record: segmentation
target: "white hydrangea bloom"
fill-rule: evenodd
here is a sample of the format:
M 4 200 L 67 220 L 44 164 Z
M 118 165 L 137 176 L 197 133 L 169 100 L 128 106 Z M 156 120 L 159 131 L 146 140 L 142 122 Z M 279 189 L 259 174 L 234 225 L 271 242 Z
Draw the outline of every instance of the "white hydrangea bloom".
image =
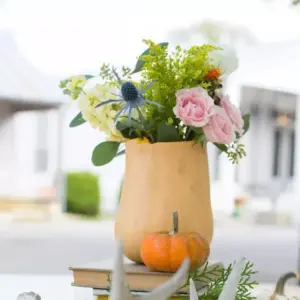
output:
M 83 118 L 88 121 L 93 128 L 98 130 L 107 134 L 108 140 L 114 141 L 118 141 L 122 142 L 124 139 L 119 131 L 116 129 L 114 121 L 116 115 L 120 109 L 119 104 L 111 104 L 105 105 L 95 108 L 96 105 L 104 101 L 111 99 L 117 99 L 117 96 L 113 95 L 118 93 L 118 90 L 114 87 L 108 85 L 102 84 L 97 84 L 90 88 L 84 88 L 78 99 L 78 106 L 82 113 Z

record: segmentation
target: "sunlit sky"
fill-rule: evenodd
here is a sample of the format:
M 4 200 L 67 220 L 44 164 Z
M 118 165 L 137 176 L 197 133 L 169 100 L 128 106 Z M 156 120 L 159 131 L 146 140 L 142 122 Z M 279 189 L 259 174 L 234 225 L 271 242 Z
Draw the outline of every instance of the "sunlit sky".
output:
M 189 26 L 204 19 L 226 20 L 234 24 L 240 24 L 249 28 L 259 40 L 265 42 L 295 39 L 300 36 L 300 14 L 299 9 L 290 9 L 288 0 L 261 1 L 257 0 L 157 0 L 146 1 L 128 0 L 81 0 L 6 0 L 2 6 L 2 25 L 12 29 L 23 53 L 36 67 L 50 74 L 59 75 L 80 72 L 86 70 L 97 69 L 104 61 L 116 64 L 134 64 L 136 57 L 144 48 L 142 38 L 151 38 L 158 42 L 166 39 L 168 31 L 172 29 Z

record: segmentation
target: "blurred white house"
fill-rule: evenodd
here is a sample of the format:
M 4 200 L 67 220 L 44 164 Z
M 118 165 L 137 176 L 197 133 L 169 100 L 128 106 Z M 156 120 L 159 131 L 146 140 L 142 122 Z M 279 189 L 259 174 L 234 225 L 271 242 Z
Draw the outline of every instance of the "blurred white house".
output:
M 251 122 L 250 129 L 243 141 L 246 146 L 247 156 L 236 166 L 230 167 L 223 156 L 216 159 L 211 159 L 211 170 L 212 178 L 215 187 L 212 192 L 216 195 L 214 205 L 219 207 L 223 205 L 225 211 L 232 211 L 233 205 L 233 197 L 245 193 L 260 201 L 257 210 L 277 209 L 282 212 L 290 213 L 294 220 L 299 219 L 300 203 L 299 204 L 300 148 L 300 87 L 299 83 L 300 69 L 299 53 L 300 49 L 300 39 L 283 43 L 273 43 L 256 45 L 239 52 L 240 64 L 238 71 L 230 78 L 227 88 L 234 102 L 239 105 L 244 113 L 251 112 Z M 226 201 L 222 204 L 224 196 Z
M 17 200 L 38 199 L 49 193 L 53 196 L 53 190 L 56 190 L 58 202 L 64 198 L 64 174 L 69 171 L 90 171 L 99 175 L 101 185 L 104 210 L 114 210 L 117 191 L 119 187 L 123 168 L 115 165 L 119 160 L 104 168 L 94 168 L 91 162 L 91 154 L 93 149 L 101 140 L 103 136 L 92 129 L 86 124 L 74 129 L 69 128 L 69 123 L 78 112 L 75 104 L 62 94 L 58 86 L 61 78 L 50 77 L 38 71 L 23 57 L 10 30 L 0 32 L 0 117 L 0 200 Z
M 22 196 L 27 197 L 39 192 L 37 191 L 52 184 L 53 177 L 56 171 L 58 146 L 56 135 L 58 131 L 57 126 L 58 115 L 57 110 L 62 100 L 55 96 L 55 89 L 51 86 L 50 81 L 45 80 L 45 76 L 36 71 L 22 56 L 19 51 L 13 38 L 9 32 L 0 32 L 0 39 L 1 46 L 0 53 L 1 66 L 0 71 L 0 193 L 1 197 L 15 197 Z
M 232 212 L 234 208 L 234 198 L 238 196 L 250 196 L 248 203 L 252 210 L 263 211 L 277 210 L 290 215 L 294 221 L 300 219 L 299 185 L 300 167 L 300 101 L 299 71 L 300 63 L 299 57 L 300 39 L 288 40 L 281 42 L 259 42 L 249 29 L 240 25 L 233 25 L 229 22 L 221 21 L 212 21 L 208 19 L 198 23 L 177 29 L 173 29 L 168 36 L 175 42 L 187 46 L 199 43 L 199 41 L 216 43 L 222 46 L 235 48 L 239 59 L 239 69 L 230 76 L 225 88 L 235 104 L 241 107 L 243 113 L 251 113 L 251 123 L 249 132 L 243 139 L 247 155 L 237 166 L 232 166 L 224 155 L 219 155 L 217 149 L 212 144 L 209 148 L 211 183 L 212 204 L 215 211 Z
M 119 184 L 124 170 L 124 157 L 117 158 L 110 165 L 100 168 L 93 167 L 90 158 L 93 149 L 104 137 L 87 124 L 72 129 L 67 126 L 78 110 L 66 96 L 62 95 L 58 87 L 60 78 L 50 78 L 36 71 L 21 55 L 12 36 L 7 32 L 1 32 L 0 37 L 0 58 L 1 62 L 0 75 L 0 198 L 20 198 L 25 199 L 39 195 L 43 190 L 54 187 L 58 188 L 58 200 L 63 198 L 63 173 L 74 170 L 91 171 L 99 175 L 101 188 L 103 210 L 114 211 L 116 207 Z M 227 89 L 235 103 L 241 105 L 243 112 L 251 112 L 252 116 L 250 129 L 244 140 L 248 156 L 243 159 L 237 167 L 233 167 L 224 155 L 220 156 L 213 146 L 209 147 L 210 168 L 212 187 L 212 202 L 214 210 L 221 210 L 225 212 L 231 212 L 233 208 L 233 198 L 240 193 L 246 193 L 260 199 L 269 207 L 272 202 L 267 199 L 275 199 L 280 193 L 277 208 L 293 213 L 299 205 L 300 179 L 300 137 L 299 99 L 300 91 L 299 79 L 300 75 L 300 40 L 281 43 L 262 44 L 244 48 L 239 52 L 240 69 L 229 79 Z

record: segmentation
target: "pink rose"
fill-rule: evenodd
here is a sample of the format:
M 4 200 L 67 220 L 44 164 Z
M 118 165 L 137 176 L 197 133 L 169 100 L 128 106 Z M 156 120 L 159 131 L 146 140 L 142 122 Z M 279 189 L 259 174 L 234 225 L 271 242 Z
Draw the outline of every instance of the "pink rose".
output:
M 224 144 L 228 144 L 234 140 L 235 136 L 234 131 L 234 127 L 230 119 L 225 111 L 222 107 L 216 106 L 215 109 L 215 113 L 210 119 L 209 123 L 203 127 L 203 131 L 208 141 L 215 143 Z
M 212 98 L 208 95 L 207 91 L 200 87 L 188 89 L 182 89 L 176 92 L 176 105 L 173 110 L 175 115 L 181 120 L 182 120 L 184 124 L 193 126 L 197 127 L 201 127 L 207 124 L 209 120 L 209 118 L 213 115 L 214 111 L 214 102 Z
M 221 107 L 223 107 L 230 119 L 234 126 L 234 130 L 239 133 L 240 137 L 242 135 L 244 130 L 243 131 L 244 122 L 240 109 L 238 109 L 235 105 L 231 103 L 228 96 L 226 96 L 221 98 L 221 104 L 220 102 Z

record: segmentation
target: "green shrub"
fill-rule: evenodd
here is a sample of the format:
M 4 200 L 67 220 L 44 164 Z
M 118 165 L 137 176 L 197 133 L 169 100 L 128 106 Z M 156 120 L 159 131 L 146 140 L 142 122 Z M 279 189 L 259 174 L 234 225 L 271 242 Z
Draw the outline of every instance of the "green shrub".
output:
M 67 176 L 66 190 L 67 204 L 67 212 L 71 213 L 80 214 L 88 216 L 95 216 L 99 214 L 100 204 L 100 197 L 98 177 L 93 174 L 85 172 L 79 173 L 68 173 Z

